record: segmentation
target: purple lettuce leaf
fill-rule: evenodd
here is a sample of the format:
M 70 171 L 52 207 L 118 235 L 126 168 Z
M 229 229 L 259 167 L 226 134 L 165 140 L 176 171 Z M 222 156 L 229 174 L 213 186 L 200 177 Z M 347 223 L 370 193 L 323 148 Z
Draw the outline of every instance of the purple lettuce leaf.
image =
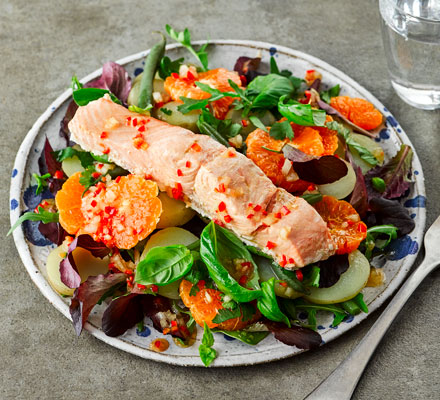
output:
M 308 350 L 317 348 L 321 345 L 322 341 L 320 334 L 311 329 L 294 325 L 293 324 L 290 328 L 283 324 L 267 320 L 265 320 L 264 323 L 269 330 L 273 333 L 275 338 L 285 344 L 291 346 L 295 346 L 299 348 Z
M 61 121 L 59 135 L 66 140 L 66 146 L 70 146 L 72 143 L 70 140 L 70 133 L 68 127 L 69 122 L 71 121 L 75 114 L 78 108 L 78 105 L 72 100 L 69 104 L 65 115 Z
M 286 158 L 293 162 L 293 169 L 298 175 L 300 179 L 317 184 L 326 184 L 334 182 L 340 179 L 346 175 L 348 171 L 347 165 L 340 159 L 334 156 L 325 156 L 319 157 L 307 154 L 289 145 L 285 145 L 283 148 L 283 153 Z
M 57 161 L 53 154 L 53 149 L 48 139 L 46 138 L 43 150 L 38 160 L 39 169 L 40 175 L 48 173 L 54 175 L 58 170 L 62 170 L 62 166 L 61 162 Z
M 362 219 L 365 216 L 368 209 L 368 195 L 364 176 L 360 167 L 356 165 L 350 152 L 346 148 L 346 157 L 352 166 L 355 172 L 356 176 L 356 182 L 353 190 L 348 201 L 353 206 Z
M 108 62 L 103 65 L 102 75 L 98 78 L 84 85 L 84 87 L 88 87 L 106 89 L 112 93 L 120 100 L 124 103 L 127 101 L 128 96 L 131 89 L 131 79 L 128 74 L 124 67 L 114 62 Z
M 365 180 L 368 192 L 370 198 L 378 197 L 382 197 L 389 199 L 399 198 L 409 189 L 412 182 L 411 177 L 411 169 L 413 153 L 411 147 L 405 144 L 402 144 L 401 148 L 394 157 L 382 166 L 378 166 L 367 172 L 365 176 Z M 385 192 L 381 193 L 375 190 L 372 185 L 371 178 L 378 177 L 384 180 L 386 187 Z
M 321 83 L 321 79 L 317 78 L 318 79 L 315 79 L 309 87 L 309 90 L 312 90 L 313 89 L 317 91 L 318 92 L 319 92 L 319 88 Z
M 320 261 L 318 265 L 320 269 L 320 274 L 319 287 L 324 288 L 331 287 L 339 281 L 341 275 L 346 272 L 349 267 L 348 254 L 344 254 L 342 255 L 334 255 L 326 260 Z
M 64 240 L 66 236 L 66 232 L 59 223 L 54 222 L 45 224 L 41 221 L 38 226 L 38 230 L 39 230 L 41 234 L 53 243 L 59 245 L 57 246 L 61 245 Z
M 93 308 L 100 300 L 112 287 L 125 281 L 126 277 L 124 273 L 108 273 L 104 275 L 91 276 L 76 289 L 69 308 L 73 323 L 74 328 L 78 336 L 80 335 L 89 315 Z
M 402 236 L 411 232 L 415 226 L 414 220 L 410 217 L 408 209 L 403 206 L 399 201 L 386 199 L 381 197 L 376 197 L 369 200 L 369 207 L 371 211 L 364 220 L 369 227 L 377 225 L 383 225 L 390 224 L 396 226 L 398 229 L 398 236 Z
M 60 263 L 60 272 L 61 280 L 68 288 L 75 288 L 80 287 L 81 279 L 76 266 L 73 255 L 73 251 L 78 247 L 83 248 L 91 252 L 93 256 L 103 258 L 109 254 L 111 250 L 103 244 L 94 241 L 92 237 L 88 235 L 78 235 L 71 243 L 68 248 L 67 255 Z
M 104 312 L 102 319 L 102 330 L 107 336 L 114 337 L 121 335 L 137 323 L 143 320 L 144 316 L 143 305 L 144 298 L 152 295 L 143 295 L 134 293 L 119 297 L 111 301 L 111 302 Z
M 234 71 L 238 72 L 240 76 L 241 75 L 245 76 L 248 84 L 250 82 L 258 76 L 263 74 L 257 71 L 260 65 L 261 61 L 261 57 L 252 58 L 243 56 L 238 58 L 236 62 L 234 67 Z

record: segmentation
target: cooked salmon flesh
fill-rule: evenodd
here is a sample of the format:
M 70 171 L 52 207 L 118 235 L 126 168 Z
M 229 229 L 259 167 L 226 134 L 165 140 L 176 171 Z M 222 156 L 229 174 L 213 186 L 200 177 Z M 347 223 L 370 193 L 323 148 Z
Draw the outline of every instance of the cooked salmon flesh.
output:
M 291 270 L 327 258 L 333 254 L 335 248 L 326 225 L 318 213 L 303 199 L 292 195 L 283 189 L 276 187 L 252 161 L 232 148 L 227 148 L 208 136 L 194 133 L 186 129 L 149 117 L 134 113 L 104 97 L 78 109 L 69 126 L 73 140 L 86 150 L 99 154 L 108 154 L 109 159 L 132 173 L 154 180 L 161 190 L 182 201 L 202 215 L 230 229 L 247 243 L 255 246 L 274 257 L 282 265 Z

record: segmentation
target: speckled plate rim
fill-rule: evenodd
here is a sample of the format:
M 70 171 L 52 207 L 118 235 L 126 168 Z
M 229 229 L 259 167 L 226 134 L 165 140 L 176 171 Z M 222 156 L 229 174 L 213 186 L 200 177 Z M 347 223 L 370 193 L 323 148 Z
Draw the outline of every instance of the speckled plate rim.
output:
M 264 42 L 244 40 L 213 40 L 209 43 L 218 46 L 241 46 L 250 49 L 269 51 L 275 48 L 278 54 L 283 54 L 289 57 L 302 59 L 312 64 L 318 69 L 324 69 L 335 77 L 349 84 L 366 99 L 373 103 L 375 107 L 390 114 L 383 104 L 368 91 L 340 70 L 317 58 L 302 52 Z M 11 180 L 10 195 L 10 200 L 22 198 L 25 168 L 32 145 L 41 128 L 44 124 L 65 101 L 70 100 L 72 93 L 70 88 L 56 99 L 37 120 L 22 142 L 14 162 L 15 178 Z M 84 327 L 95 337 L 112 346 L 143 358 L 183 366 L 203 366 L 199 358 L 195 356 L 185 356 L 154 352 L 123 340 L 106 336 L 101 329 L 88 322 Z M 34 261 L 22 229 L 16 229 L 13 234 L 16 246 L 23 263 L 33 281 L 49 302 L 65 316 L 71 320 L 68 306 L 57 293 L 53 290 L 39 270 Z M 283 346 L 283 352 L 267 350 L 255 353 L 256 357 L 250 354 L 230 354 L 218 358 L 213 365 L 217 367 L 224 366 L 241 366 L 258 364 L 283 359 L 304 352 L 296 347 Z M 385 290 L 376 297 L 369 305 L 370 313 L 380 307 L 387 298 L 391 296 L 400 285 L 411 268 L 419 251 L 406 256 L 403 264 L 392 280 L 388 282 Z M 419 172 L 415 180 L 415 191 L 418 195 L 425 196 L 424 176 L 420 161 L 413 146 L 402 129 L 399 133 L 395 128 L 393 133 L 403 143 L 410 145 L 414 151 L 413 168 Z M 323 332 L 324 343 L 331 341 L 367 318 L 369 314 L 358 314 L 351 323 L 340 326 L 338 330 L 331 329 Z M 423 208 L 419 208 L 416 219 L 416 227 L 413 233 L 420 249 L 424 231 L 427 211 Z M 122 65 L 144 58 L 150 50 L 146 50 L 116 61 Z M 20 206 L 10 211 L 11 224 L 17 220 L 23 210 Z M 102 67 L 83 78 L 80 82 L 85 83 L 99 76 L 102 72 Z M 167 51 L 181 46 L 177 44 L 167 45 Z M 202 40 L 193 44 L 204 44 Z

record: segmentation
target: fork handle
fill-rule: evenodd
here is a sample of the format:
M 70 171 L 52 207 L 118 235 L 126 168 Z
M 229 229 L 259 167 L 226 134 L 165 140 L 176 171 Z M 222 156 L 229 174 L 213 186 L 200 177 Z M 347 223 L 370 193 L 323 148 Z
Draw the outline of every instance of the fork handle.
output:
M 397 293 L 383 312 L 361 341 L 340 365 L 313 391 L 303 400 L 350 400 L 364 370 L 376 348 L 393 321 L 408 299 L 423 280 L 439 263 L 437 260 L 425 259 L 422 263 L 407 280 Z

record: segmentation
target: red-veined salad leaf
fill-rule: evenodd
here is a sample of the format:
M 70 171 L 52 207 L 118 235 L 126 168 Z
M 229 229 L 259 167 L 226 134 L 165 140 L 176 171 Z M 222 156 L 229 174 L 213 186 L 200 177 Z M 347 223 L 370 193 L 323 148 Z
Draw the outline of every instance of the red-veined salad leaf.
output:
M 391 200 L 379 197 L 376 197 L 369 200 L 369 207 L 371 211 L 368 215 L 365 221 L 369 227 L 379 225 L 395 225 L 398 229 L 398 235 L 402 236 L 411 232 L 415 226 L 415 222 L 410 216 L 408 211 L 398 200 Z
M 85 88 L 93 88 L 106 89 L 108 90 L 124 103 L 126 102 L 129 93 L 131 89 L 131 79 L 128 74 L 124 67 L 114 62 L 108 62 L 103 65 L 102 71 L 102 75 L 98 78 L 84 85 Z
M 322 339 L 319 333 L 316 332 L 311 329 L 294 325 L 288 327 L 284 324 L 267 320 L 264 322 L 268 329 L 273 333 L 275 338 L 281 342 L 287 345 L 291 346 L 295 346 L 299 348 L 308 350 L 318 348 L 322 342 Z
M 121 273 L 108 273 L 104 275 L 91 276 L 76 289 L 69 308 L 73 323 L 74 328 L 78 336 L 80 335 L 89 315 L 93 308 L 111 288 L 124 282 L 126 278 L 125 274 Z
M 67 255 L 60 263 L 60 272 L 61 280 L 68 288 L 76 288 L 80 286 L 81 278 L 78 272 L 73 255 L 73 251 L 78 247 L 80 247 L 91 252 L 93 256 L 103 258 L 109 254 L 111 250 L 101 243 L 95 242 L 91 236 L 87 235 L 78 235 L 71 243 L 68 248 Z
M 342 255 L 334 255 L 326 260 L 319 262 L 320 273 L 319 288 L 325 288 L 330 287 L 337 283 L 343 273 L 346 272 L 349 267 L 348 254 Z
M 144 319 L 143 302 L 144 298 L 151 295 L 144 295 L 133 293 L 113 299 L 103 314 L 102 321 L 102 330 L 107 336 L 114 337 L 121 335 L 137 323 Z
M 66 232 L 59 223 L 55 222 L 45 223 L 41 222 L 38 226 L 38 230 L 39 230 L 41 234 L 53 243 L 59 245 L 57 246 L 61 245 L 64 240 L 66 236 Z
M 309 90 L 313 90 L 312 89 L 317 91 L 318 93 L 319 91 L 320 86 L 321 82 L 321 80 L 322 79 L 318 78 L 316 79 L 315 79 L 309 87 Z
M 399 198 L 408 190 L 412 181 L 410 178 L 413 153 L 411 147 L 405 144 L 403 144 L 397 154 L 390 160 L 382 166 L 378 166 L 366 173 L 365 178 L 368 191 L 370 197 L 383 197 L 389 199 Z M 382 178 L 386 186 L 385 190 L 382 194 L 374 188 L 371 181 L 375 177 Z
M 340 159 L 334 156 L 324 156 L 320 157 L 309 155 L 290 145 L 285 145 L 283 148 L 283 155 L 289 160 L 293 162 L 293 168 L 300 178 L 306 181 L 316 184 L 325 184 L 334 182 L 340 179 L 346 175 L 348 171 L 347 165 Z
M 74 116 L 78 108 L 78 105 L 72 100 L 69 105 L 66 111 L 66 113 L 62 120 L 61 119 L 59 135 L 66 140 L 66 146 L 70 145 L 70 133 L 68 127 L 68 125 L 71 120 Z
M 234 71 L 238 72 L 240 76 L 241 75 L 245 76 L 247 83 L 251 82 L 254 79 L 258 76 L 263 74 L 257 71 L 259 67 L 261 62 L 261 57 L 257 57 L 253 58 L 243 56 L 238 58 L 234 66 Z

